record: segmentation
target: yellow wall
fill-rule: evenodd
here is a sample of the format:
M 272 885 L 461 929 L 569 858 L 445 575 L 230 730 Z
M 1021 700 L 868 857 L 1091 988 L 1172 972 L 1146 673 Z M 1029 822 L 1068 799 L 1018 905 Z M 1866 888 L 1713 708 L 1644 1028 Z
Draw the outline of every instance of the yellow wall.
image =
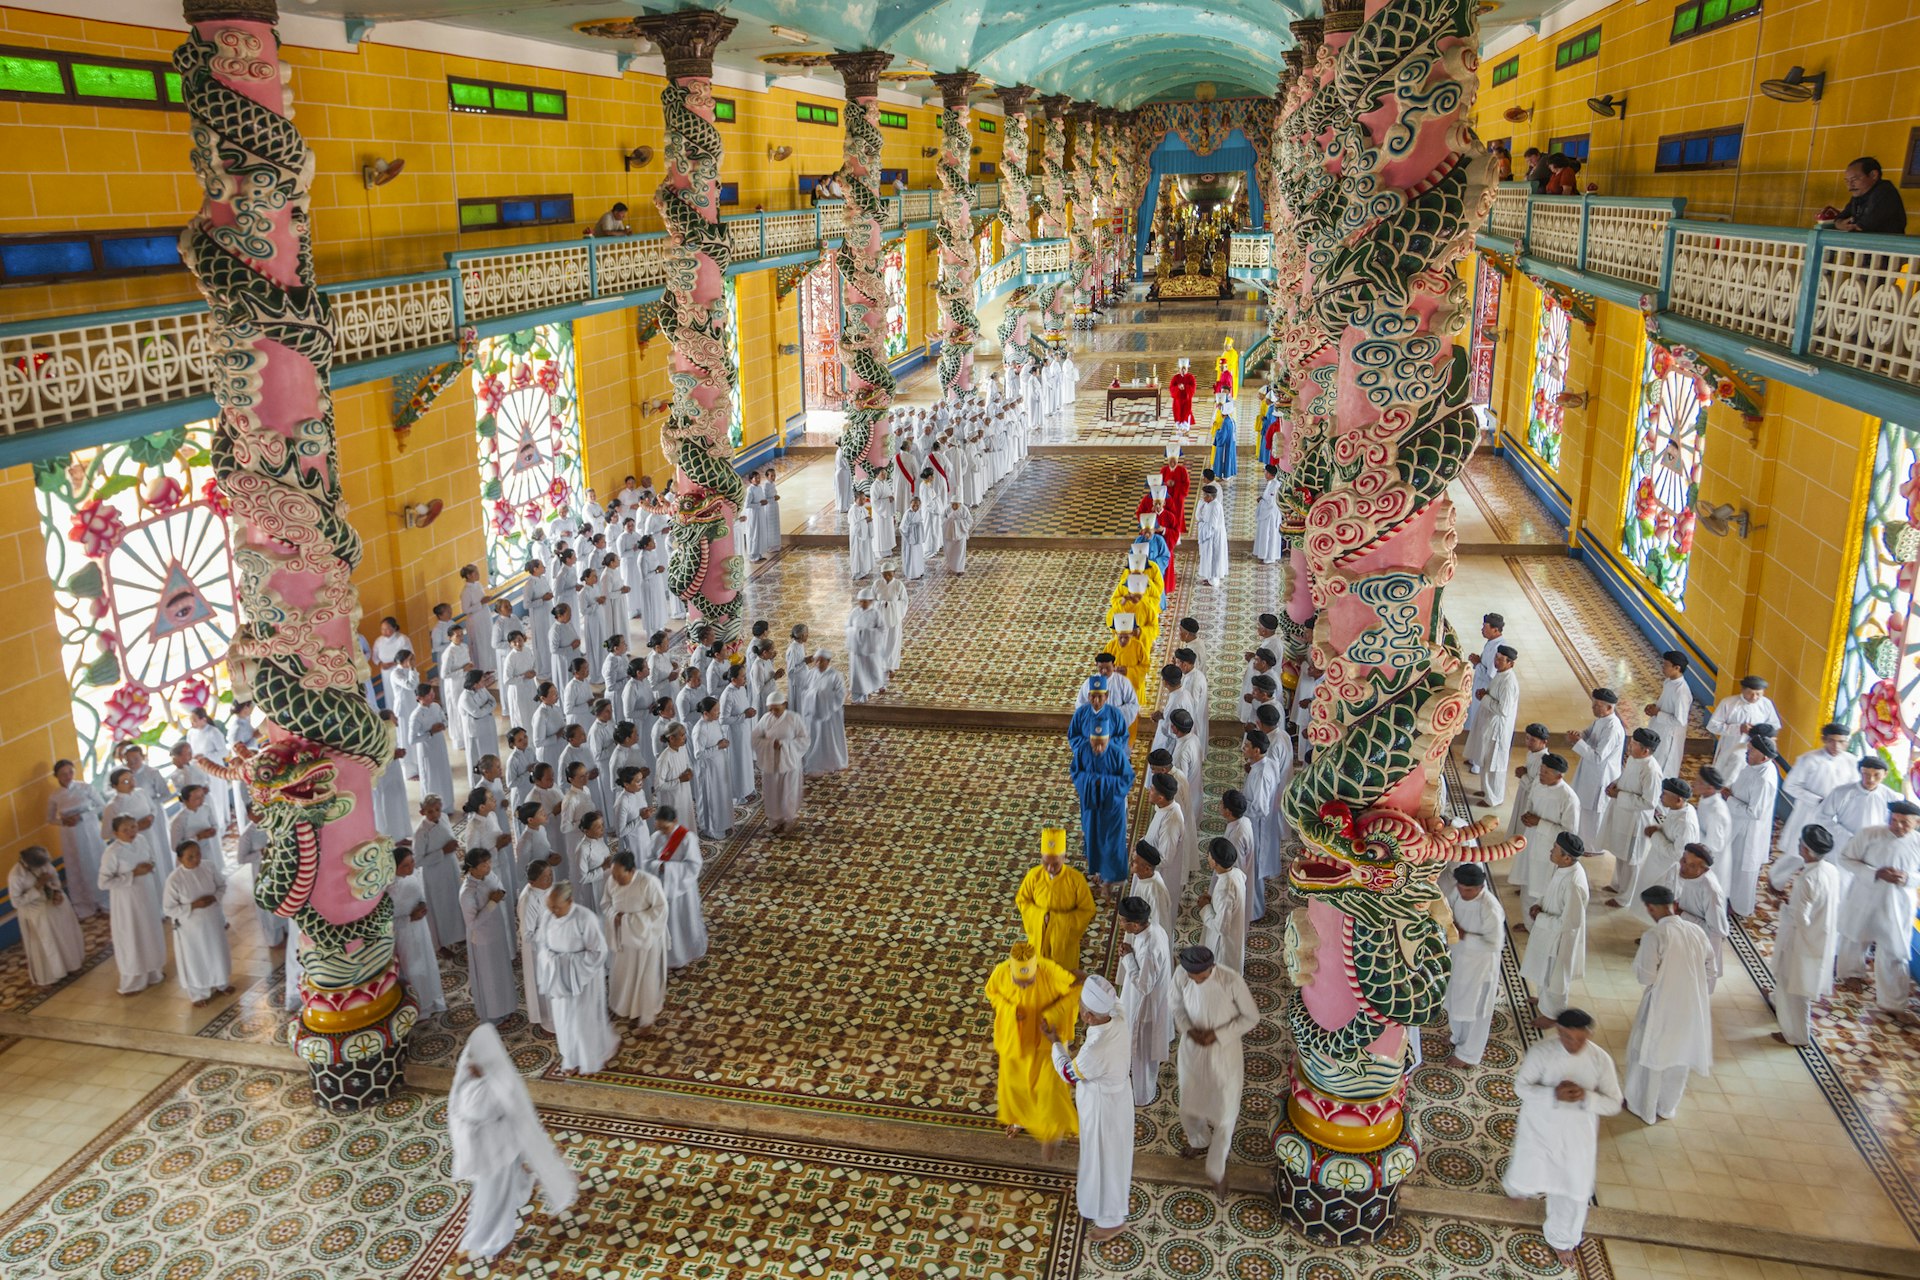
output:
M 1580 180 L 1597 182 L 1602 195 L 1688 197 L 1691 212 L 1727 214 L 1742 222 L 1805 225 L 1824 205 L 1846 203 L 1840 171 L 1861 154 L 1876 155 L 1896 183 L 1911 128 L 1920 125 L 1920 95 L 1913 91 L 1920 68 L 1920 9 L 1898 0 L 1765 0 L 1761 15 L 1670 44 L 1674 4 L 1621 0 L 1591 18 L 1481 60 L 1479 110 L 1484 137 L 1512 137 L 1518 178 L 1521 152 L 1560 136 L 1590 134 L 1593 152 Z M 1664 135 L 1731 125 L 1744 125 L 1741 164 L 1733 171 L 1654 173 L 1655 140 Z M 1822 101 L 1784 105 L 1760 95 L 1760 81 L 1782 77 L 1794 64 L 1829 76 Z M 1558 43 L 1597 25 L 1603 33 L 1598 55 L 1560 71 L 1553 66 Z M 1629 99 L 1625 118 L 1602 119 L 1586 108 L 1586 98 L 1610 93 Z M 1492 69 L 1518 53 L 1519 76 L 1496 89 L 1490 83 Z M 1506 123 L 1502 116 L 1509 108 L 1533 109 L 1531 121 Z
M 58 636 L 52 626 L 55 610 L 31 468 L 15 467 L 0 471 L 0 701 L 7 710 L 0 718 L 0 801 L 0 848 L 15 850 L 28 843 L 44 844 L 58 853 L 57 830 L 44 824 L 52 762 L 77 755 L 70 700 Z

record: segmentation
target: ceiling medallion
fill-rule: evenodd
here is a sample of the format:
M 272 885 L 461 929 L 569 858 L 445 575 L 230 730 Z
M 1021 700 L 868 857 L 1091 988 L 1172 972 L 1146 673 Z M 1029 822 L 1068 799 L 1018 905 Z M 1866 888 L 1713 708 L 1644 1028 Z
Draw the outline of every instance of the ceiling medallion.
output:
M 1199 82 L 1194 89 L 1194 97 L 1197 102 L 1210 102 L 1216 99 L 1217 87 L 1213 82 Z

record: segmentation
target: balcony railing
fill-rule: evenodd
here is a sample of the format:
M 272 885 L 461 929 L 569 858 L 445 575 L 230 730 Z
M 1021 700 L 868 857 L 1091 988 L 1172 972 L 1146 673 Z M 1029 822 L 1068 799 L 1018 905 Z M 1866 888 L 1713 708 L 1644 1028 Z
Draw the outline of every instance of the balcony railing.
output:
M 667 247 L 664 233 L 450 252 L 445 271 L 324 286 L 333 306 L 337 340 L 335 378 L 344 386 L 414 364 L 448 357 L 463 325 L 510 328 L 512 319 L 663 288 Z M 111 313 L 54 317 L 0 325 L 0 440 L 97 418 L 155 409 L 211 394 L 213 375 L 209 313 L 199 301 Z M 842 203 L 824 202 L 810 210 L 732 215 L 724 219 L 736 268 L 806 257 L 844 236 Z M 894 231 L 929 224 L 934 216 L 932 192 L 912 191 L 884 198 L 883 226 Z M 978 207 L 998 207 L 998 184 L 979 184 L 973 196 Z M 1066 245 L 1056 245 L 1060 264 L 1033 270 L 1065 270 Z
M 1234 233 L 1231 238 L 1229 257 L 1229 268 L 1252 270 L 1272 268 L 1272 233 L 1263 231 L 1250 233 Z
M 1023 285 L 1065 280 L 1070 260 L 1070 242 L 1066 240 L 1027 241 L 1016 246 L 998 261 L 981 272 L 976 282 L 976 306 L 983 306 L 990 301 Z

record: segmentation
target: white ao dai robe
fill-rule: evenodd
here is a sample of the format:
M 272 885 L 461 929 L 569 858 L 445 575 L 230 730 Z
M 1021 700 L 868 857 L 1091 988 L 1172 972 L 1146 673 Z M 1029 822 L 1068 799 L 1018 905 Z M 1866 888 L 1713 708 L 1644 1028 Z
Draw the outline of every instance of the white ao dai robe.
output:
M 1216 872 L 1209 887 L 1209 902 L 1201 911 L 1201 943 L 1213 952 L 1217 963 L 1238 973 L 1244 968 L 1247 926 L 1247 902 L 1246 875 L 1237 864 L 1223 873 Z
M 1495 806 L 1505 801 L 1513 733 L 1519 711 L 1520 688 L 1517 670 L 1510 668 L 1504 671 L 1494 670 L 1487 683 L 1485 698 L 1476 700 L 1478 717 L 1470 734 L 1469 761 L 1478 766 L 1488 804 Z
M 1730 906 L 1735 915 L 1743 917 L 1753 914 L 1757 905 L 1757 883 L 1772 843 L 1774 815 L 1779 776 L 1770 761 L 1758 766 L 1746 768 L 1732 781 L 1729 805 L 1732 816 L 1732 829 L 1724 863 L 1726 869 L 1723 879 L 1728 891 Z
M 424 818 L 415 827 L 412 846 L 428 904 L 437 945 L 446 949 L 455 946 L 466 938 L 460 899 L 466 874 L 462 869 L 465 848 L 456 839 L 445 815 L 430 822 Z M 451 852 L 442 852 L 450 842 L 455 846 Z
M 1141 933 L 1125 935 L 1122 940 L 1132 949 L 1121 955 L 1118 970 L 1121 1004 L 1129 1028 L 1133 1101 L 1138 1106 L 1150 1105 L 1157 1097 L 1160 1068 L 1169 1055 L 1173 1026 L 1170 1000 L 1173 971 L 1167 932 L 1158 922 L 1151 921 Z
M 698 834 L 684 824 L 671 834 L 656 832 L 651 856 L 645 865 L 650 873 L 659 877 L 668 902 L 669 968 L 679 969 L 705 957 L 708 947 L 708 938 L 698 880 L 704 866 Z
M 26 866 L 17 863 L 6 881 L 10 900 L 21 926 L 23 948 L 26 955 L 29 979 L 37 986 L 52 986 L 80 969 L 85 959 L 85 944 L 70 896 L 63 892 L 57 902 L 51 899 L 37 876 Z M 54 874 L 50 865 L 45 869 L 48 875 Z M 58 880 L 55 876 L 54 891 L 58 892 Z
M 855 604 L 849 615 L 847 625 L 848 664 L 851 682 L 850 699 L 857 704 L 886 686 L 889 642 L 885 618 L 878 604 L 863 605 Z
M 1178 1110 L 1188 1146 L 1206 1150 L 1207 1176 L 1216 1183 L 1224 1178 L 1245 1081 L 1243 1037 L 1259 1023 L 1258 1009 L 1241 974 L 1217 965 L 1204 982 L 1197 982 L 1183 970 L 1174 975 L 1171 992 L 1173 1015 L 1180 1037 L 1177 1059 L 1179 1095 Z M 1195 1029 L 1211 1030 L 1216 1036 L 1214 1043 L 1202 1046 L 1186 1034 Z
M 1665 916 L 1641 936 L 1634 960 L 1634 976 L 1645 988 L 1631 1030 L 1627 1051 L 1626 1103 L 1630 1110 L 1648 1124 L 1675 1116 L 1690 1072 L 1712 1073 L 1711 987 L 1709 977 L 1713 944 L 1699 926 L 1679 916 Z
M 778 716 L 766 715 L 756 718 L 752 731 L 752 751 L 759 770 L 766 816 L 773 823 L 790 823 L 799 816 L 804 793 L 804 770 L 810 739 L 805 721 L 790 710 Z
M 1729 783 L 1745 765 L 1745 751 L 1748 733 L 1755 724 L 1769 724 L 1777 731 L 1783 723 L 1772 701 L 1763 695 L 1750 703 L 1737 693 L 1723 699 L 1717 704 L 1708 721 L 1707 730 L 1718 737 L 1713 764 Z
M 1552 1018 L 1567 1007 L 1571 982 L 1584 976 L 1589 888 L 1584 868 L 1577 860 L 1571 867 L 1551 867 L 1553 875 L 1542 887 L 1539 914 L 1533 917 L 1529 942 L 1522 967 L 1522 976 L 1536 988 L 1541 1013 Z
M 515 990 L 512 969 L 512 945 L 504 896 L 500 902 L 489 901 L 492 892 L 504 888 L 498 876 L 491 872 L 483 879 L 468 875 L 462 877 L 459 896 L 466 934 L 469 988 L 476 1016 L 482 1022 L 498 1022 L 518 1010 L 518 994 Z
M 168 877 L 163 898 L 163 910 L 174 927 L 174 948 L 179 980 L 192 1001 L 207 1000 L 216 990 L 231 986 L 231 954 L 226 935 L 226 921 L 221 900 L 226 882 L 212 862 L 204 858 L 197 868 L 179 867 Z M 215 901 L 203 907 L 194 907 L 194 901 L 210 895 Z
M 557 1044 L 563 1069 L 591 1074 L 602 1069 L 620 1043 L 608 1017 L 607 978 L 610 957 L 601 922 L 593 912 L 576 904 L 565 916 L 552 916 L 543 924 L 539 938 L 540 989 L 551 1005 Z
M 1846 753 L 1831 754 L 1822 748 L 1801 754 L 1780 786 L 1792 802 L 1792 810 L 1782 828 L 1777 847 L 1785 853 L 1797 854 L 1801 830 L 1813 821 L 1826 797 L 1857 778 L 1858 759 Z
M 1134 1105 L 1130 1075 L 1129 1027 L 1122 1007 L 1105 1024 L 1088 1026 L 1079 1052 L 1070 1053 L 1064 1044 L 1052 1046 L 1055 1068 L 1071 1086 L 1078 1119 L 1077 1207 L 1081 1215 L 1102 1229 L 1122 1226 L 1128 1217 L 1134 1145 Z
M 447 1008 L 430 923 L 424 915 L 418 922 L 410 918 L 414 910 L 425 905 L 425 890 L 417 870 L 412 875 L 395 878 L 387 891 L 393 907 L 393 928 L 396 955 L 404 981 L 418 1003 L 421 1016 L 431 1016 L 445 1012 Z
M 1548 1216 L 1544 1235 L 1554 1249 L 1576 1249 L 1583 1235 L 1587 1209 L 1596 1181 L 1597 1140 L 1600 1118 L 1619 1113 L 1623 1099 L 1614 1062 L 1597 1043 L 1589 1041 L 1578 1054 L 1570 1053 L 1551 1034 L 1528 1049 L 1513 1082 L 1521 1102 L 1514 1143 L 1501 1186 L 1508 1196 L 1518 1198 L 1546 1197 Z M 1561 1102 L 1556 1097 L 1557 1086 L 1566 1081 L 1585 1089 L 1585 1097 L 1579 1102 Z
M 1839 933 L 1847 942 L 1841 949 L 1839 974 L 1843 978 L 1864 976 L 1866 947 L 1873 946 L 1876 1004 L 1885 1011 L 1905 1011 L 1911 988 L 1908 960 L 1920 883 L 1920 830 L 1896 837 L 1888 827 L 1872 827 L 1859 833 L 1838 852 L 1841 869 L 1852 875 L 1840 915 Z M 1876 878 L 1882 868 L 1904 873 L 1906 883 L 1896 884 Z
M 847 697 L 846 683 L 838 670 L 830 668 L 824 672 L 817 672 L 808 680 L 806 713 L 810 744 L 804 767 L 807 774 L 812 775 L 842 771 L 848 767 L 847 745 L 844 716 Z
M 1774 1003 L 1781 1031 L 1789 1044 L 1802 1047 L 1810 1042 L 1809 1012 L 1811 1001 L 1829 996 L 1834 986 L 1834 964 L 1838 941 L 1838 920 L 1848 877 L 1826 857 L 1804 868 L 1795 879 L 1786 905 L 1779 915 L 1772 965 L 1776 980 Z
M 1623 724 L 1616 714 L 1610 713 L 1595 719 L 1571 750 L 1582 759 L 1570 781 L 1580 802 L 1579 836 L 1591 847 L 1598 845 L 1602 821 L 1610 801 L 1604 791 L 1620 774 L 1626 734 Z
M 106 802 L 93 786 L 77 778 L 48 798 L 47 822 L 58 827 L 64 860 L 65 890 L 77 918 L 83 919 L 94 915 L 103 905 L 98 898 L 97 882 L 104 846 L 98 820 Z
M 1223 584 L 1227 578 L 1229 563 L 1226 525 L 1223 505 L 1218 499 L 1211 501 L 1202 501 L 1195 514 L 1195 531 L 1199 554 L 1199 575 L 1203 584 Z
M 606 910 L 613 956 L 608 995 L 613 1016 L 634 1020 L 640 1027 L 652 1026 L 663 1006 L 668 974 L 668 905 L 664 890 L 656 877 L 642 873 L 634 875 L 626 886 L 610 880 Z
M 1478 1065 L 1483 1057 L 1501 986 L 1501 958 L 1505 942 L 1505 907 L 1490 885 L 1471 901 L 1463 898 L 1449 879 L 1444 889 L 1459 937 L 1451 945 L 1452 969 L 1445 1002 L 1454 1056 L 1470 1065 Z
M 153 862 L 153 855 L 143 843 L 115 841 L 108 844 L 103 857 L 98 888 L 112 895 L 110 903 L 111 930 L 116 964 L 120 974 L 119 993 L 131 994 L 163 981 L 168 951 L 163 930 L 161 870 L 158 866 L 144 875 L 135 875 L 136 865 Z
M 1573 789 L 1564 779 L 1550 786 L 1536 782 L 1529 795 L 1527 813 L 1538 816 L 1539 821 L 1531 827 L 1521 826 L 1528 845 L 1514 859 L 1509 871 L 1509 883 L 1523 891 L 1523 902 L 1529 906 L 1539 903 L 1555 870 L 1551 860 L 1551 852 L 1560 833 L 1577 830 L 1580 817 L 1579 800 Z
M 1644 828 L 1652 823 L 1662 783 L 1658 758 L 1651 754 L 1644 757 L 1628 757 L 1615 781 L 1617 793 L 1612 799 L 1601 827 L 1598 849 L 1611 853 L 1616 861 L 1613 884 L 1623 886 L 1632 879 L 1645 848 Z

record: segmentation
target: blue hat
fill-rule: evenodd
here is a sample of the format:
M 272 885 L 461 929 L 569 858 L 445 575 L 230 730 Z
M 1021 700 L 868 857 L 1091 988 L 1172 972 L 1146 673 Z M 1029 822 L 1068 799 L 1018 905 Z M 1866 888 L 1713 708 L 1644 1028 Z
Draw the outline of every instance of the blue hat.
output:
M 1105 676 L 1097 674 L 1089 677 L 1087 688 L 1089 692 L 1105 692 L 1108 688 L 1108 682 Z

